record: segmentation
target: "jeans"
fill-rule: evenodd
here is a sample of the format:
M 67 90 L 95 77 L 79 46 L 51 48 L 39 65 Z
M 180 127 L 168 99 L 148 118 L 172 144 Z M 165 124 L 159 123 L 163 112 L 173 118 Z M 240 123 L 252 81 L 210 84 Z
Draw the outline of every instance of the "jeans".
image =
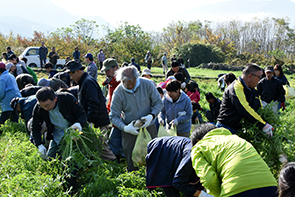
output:
M 217 122 L 215 126 L 218 128 L 222 128 L 221 127 L 228 129 L 232 134 L 236 134 L 238 132 L 236 130 L 229 127 L 219 122 Z
M 123 152 L 122 143 L 122 131 L 115 127 L 113 127 L 111 131 L 110 138 L 108 144 L 111 150 L 114 154 L 115 155 L 120 155 L 121 153 L 121 156 Z

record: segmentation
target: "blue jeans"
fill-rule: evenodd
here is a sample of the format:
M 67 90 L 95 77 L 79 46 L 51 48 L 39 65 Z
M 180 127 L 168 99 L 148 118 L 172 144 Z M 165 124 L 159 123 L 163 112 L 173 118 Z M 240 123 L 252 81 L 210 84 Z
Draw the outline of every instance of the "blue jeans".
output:
M 217 122 L 215 126 L 218 128 L 222 128 L 221 127 L 228 129 L 232 134 L 236 134 L 238 132 L 236 130 L 229 127 L 219 122 Z
M 111 150 L 114 154 L 115 155 L 120 155 L 120 153 L 123 157 L 122 139 L 122 131 L 115 127 L 113 127 L 110 134 L 110 138 L 108 144 Z

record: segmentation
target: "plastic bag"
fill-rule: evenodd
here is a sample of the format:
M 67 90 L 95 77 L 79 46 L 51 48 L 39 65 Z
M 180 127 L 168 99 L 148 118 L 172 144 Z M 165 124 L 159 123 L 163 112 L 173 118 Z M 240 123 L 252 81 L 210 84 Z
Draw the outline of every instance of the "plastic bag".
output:
M 289 99 L 295 97 L 295 93 L 294 88 L 291 87 L 287 85 L 282 86 L 284 87 L 286 94 L 285 95 L 285 99 Z
M 169 135 L 170 136 L 177 136 L 177 130 L 175 126 L 174 128 L 173 124 L 170 129 L 167 130 L 167 132 Z
M 147 128 L 142 128 L 137 137 L 132 154 L 132 159 L 134 164 L 138 164 L 141 166 L 146 164 L 145 158 L 147 154 L 147 145 L 151 140 L 152 139 L 149 133 L 146 129 Z
M 164 126 L 160 124 L 158 133 L 158 137 L 170 136 L 170 134 L 166 131 Z

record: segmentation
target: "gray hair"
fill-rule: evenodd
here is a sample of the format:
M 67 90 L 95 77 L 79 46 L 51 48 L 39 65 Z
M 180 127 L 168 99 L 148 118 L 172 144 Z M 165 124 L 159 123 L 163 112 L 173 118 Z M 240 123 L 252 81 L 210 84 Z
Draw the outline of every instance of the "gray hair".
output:
M 116 80 L 119 81 L 126 81 L 130 80 L 132 81 L 134 76 L 135 80 L 136 79 L 138 78 L 140 74 L 138 70 L 135 66 L 131 65 L 133 66 L 130 66 L 122 67 L 115 72 L 116 76 Z

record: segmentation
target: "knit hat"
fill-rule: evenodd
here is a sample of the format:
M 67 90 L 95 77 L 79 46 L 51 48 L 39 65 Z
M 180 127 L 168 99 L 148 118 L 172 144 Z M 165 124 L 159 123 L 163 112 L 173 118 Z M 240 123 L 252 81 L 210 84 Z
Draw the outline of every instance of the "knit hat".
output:
M 39 86 L 43 86 L 46 87 L 50 85 L 50 81 L 44 78 L 40 78 L 37 85 Z
M 112 58 L 109 58 L 103 61 L 103 66 L 101 70 L 101 71 L 105 71 L 110 69 L 110 68 L 114 66 L 118 66 L 118 64 L 116 60 Z
M 0 62 L 0 68 L 6 68 L 5 64 L 2 62 Z

